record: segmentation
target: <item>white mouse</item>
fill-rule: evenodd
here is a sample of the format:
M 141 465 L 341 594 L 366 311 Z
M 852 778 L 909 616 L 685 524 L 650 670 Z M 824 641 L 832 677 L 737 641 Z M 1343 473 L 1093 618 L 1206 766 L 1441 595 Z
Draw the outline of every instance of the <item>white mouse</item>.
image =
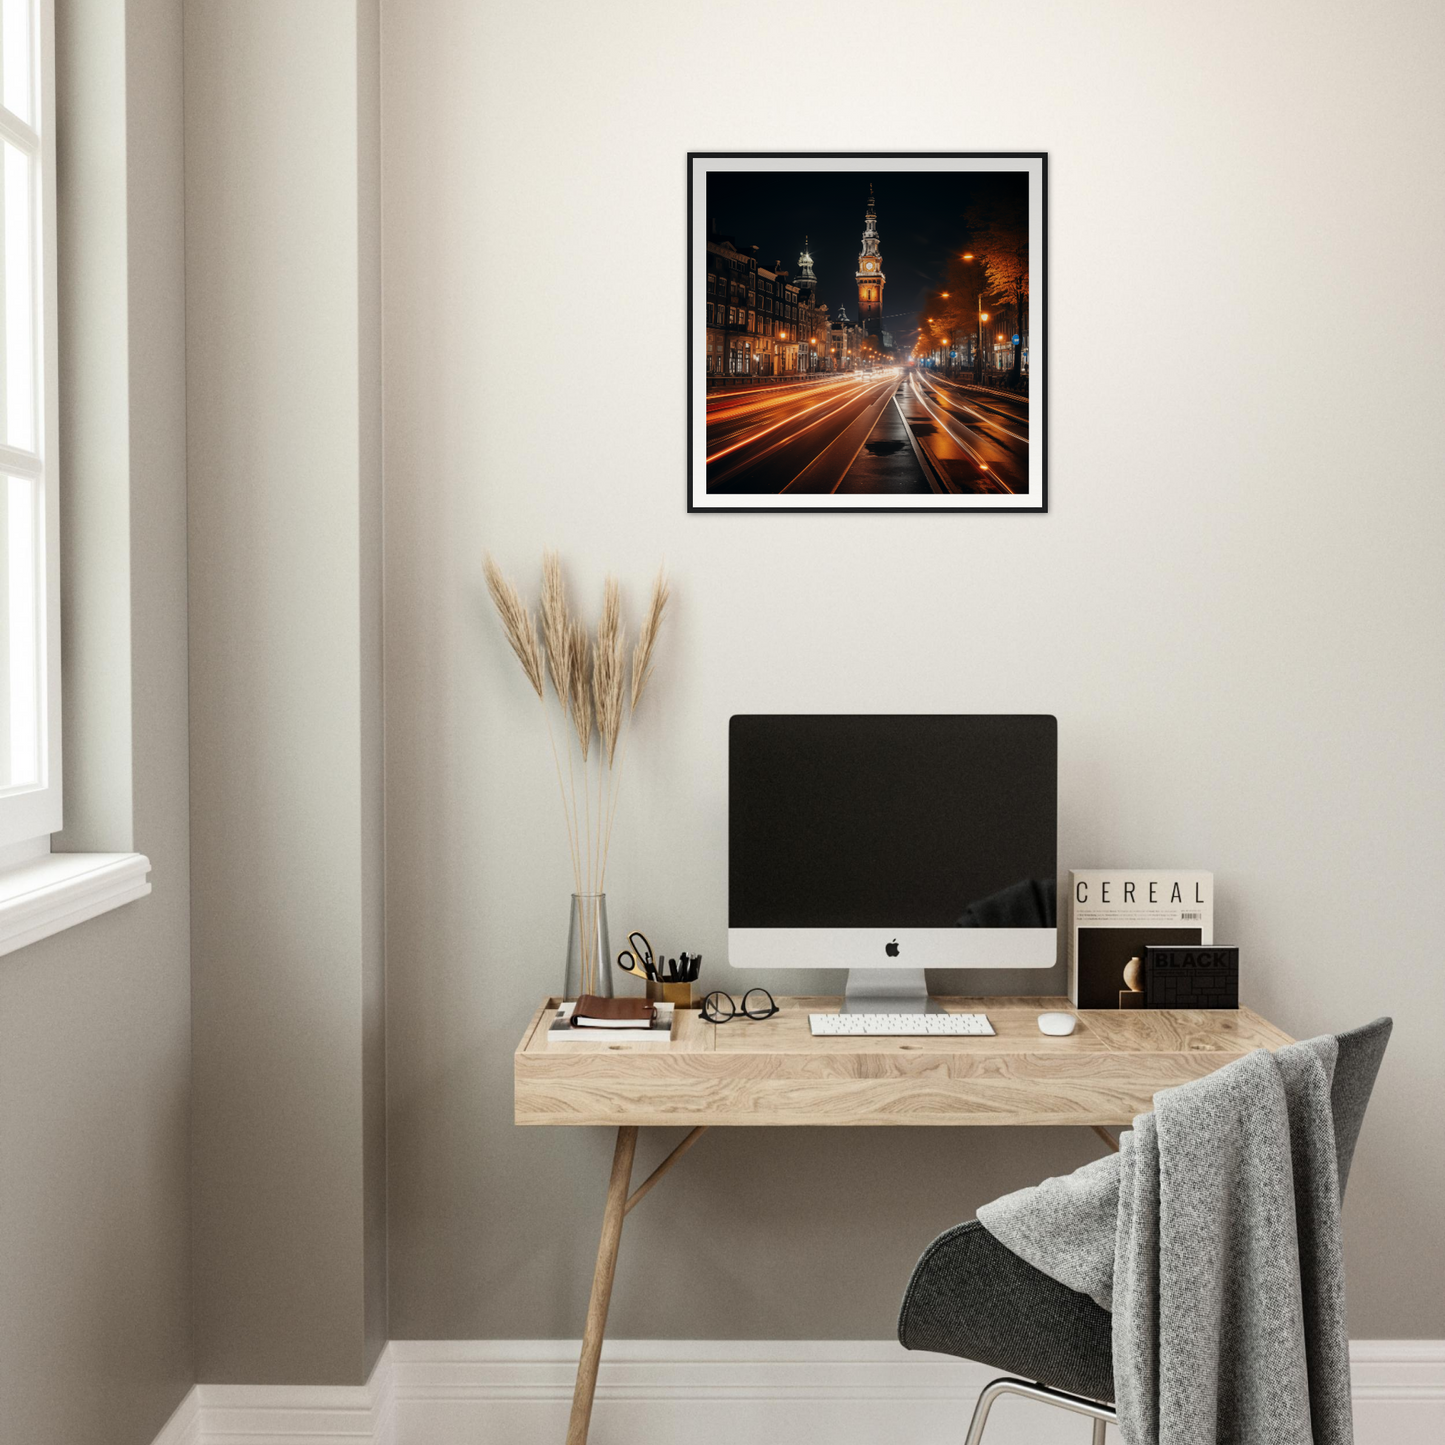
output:
M 1073 1033 L 1078 1022 L 1075 1014 L 1064 1012 L 1044 1012 L 1039 1015 L 1037 1021 L 1040 1031 L 1046 1035 L 1057 1036 L 1065 1036 Z

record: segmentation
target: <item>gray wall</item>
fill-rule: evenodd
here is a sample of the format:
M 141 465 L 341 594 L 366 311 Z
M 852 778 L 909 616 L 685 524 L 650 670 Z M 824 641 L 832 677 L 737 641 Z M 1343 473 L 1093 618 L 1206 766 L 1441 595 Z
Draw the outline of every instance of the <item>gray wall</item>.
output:
M 181 53 L 179 4 L 172 0 L 62 0 L 57 4 L 62 526 L 66 848 L 144 851 L 152 861 L 152 895 L 0 959 L 0 1439 L 46 1445 L 147 1445 L 194 1380 L 190 1339 L 188 1142 L 190 1073 Z
M 1445 809 L 1440 358 L 1442 192 L 1422 162 L 1445 142 L 1436 84 L 1445 18 L 1422 0 L 1372 6 L 945 3 L 513 7 L 396 1 L 383 12 L 390 1273 L 393 1337 L 575 1336 L 582 1318 L 611 1143 L 600 1131 L 516 1130 L 511 1124 L 511 1052 L 529 1011 L 560 982 L 570 875 L 536 708 L 487 610 L 479 567 L 484 546 L 529 579 L 544 545 L 560 546 L 586 596 L 615 567 L 637 603 L 650 570 L 665 557 L 678 588 L 648 718 L 632 754 L 610 878 L 612 924 L 703 952 L 712 984 L 724 983 L 725 720 L 744 710 L 1046 710 L 1061 721 L 1061 865 L 1196 865 L 1216 870 L 1220 937 L 1245 946 L 1245 1000 L 1299 1036 L 1393 1012 L 1397 1035 L 1358 1156 L 1348 1215 L 1352 1331 L 1358 1336 L 1445 1336 L 1445 1257 L 1437 1225 L 1445 1171 L 1435 1100 L 1444 1094 L 1445 977 L 1435 948 Z M 1051 513 L 1044 517 L 688 517 L 684 511 L 684 150 L 877 148 L 1051 151 Z M 629 1223 L 611 1325 L 618 1336 L 887 1337 L 907 1270 L 928 1238 L 994 1194 L 1084 1162 L 1098 1147 L 1084 1131 L 729 1133 L 708 1138 Z
M 186 7 L 186 275 L 193 881 L 195 1319 L 197 1375 L 204 1382 L 349 1383 L 365 1379 L 385 1339 L 384 1090 L 381 873 L 380 508 L 377 5 L 345 0 L 198 3 Z
M 354 0 L 356 62 L 357 286 L 357 518 L 358 581 L 357 596 L 359 721 L 360 867 L 362 918 L 362 1004 L 361 1033 L 363 1152 L 362 1185 L 364 1264 L 364 1362 L 373 1364 L 388 1340 L 387 1273 L 384 890 L 383 537 L 382 455 L 380 10 L 377 0 Z

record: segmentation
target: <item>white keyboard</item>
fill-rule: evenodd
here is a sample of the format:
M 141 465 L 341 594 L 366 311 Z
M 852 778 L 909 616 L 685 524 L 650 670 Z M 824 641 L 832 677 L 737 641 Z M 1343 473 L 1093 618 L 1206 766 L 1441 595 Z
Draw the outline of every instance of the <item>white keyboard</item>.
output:
M 811 1035 L 818 1036 L 993 1036 L 995 1031 L 985 1015 L 978 1013 L 810 1013 Z

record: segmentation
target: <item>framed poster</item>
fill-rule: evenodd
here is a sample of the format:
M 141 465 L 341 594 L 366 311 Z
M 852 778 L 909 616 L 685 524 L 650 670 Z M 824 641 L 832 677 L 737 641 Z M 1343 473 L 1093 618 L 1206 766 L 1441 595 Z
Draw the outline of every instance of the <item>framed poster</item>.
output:
M 693 153 L 688 154 L 688 511 L 1046 512 L 1046 235 L 1046 153 Z

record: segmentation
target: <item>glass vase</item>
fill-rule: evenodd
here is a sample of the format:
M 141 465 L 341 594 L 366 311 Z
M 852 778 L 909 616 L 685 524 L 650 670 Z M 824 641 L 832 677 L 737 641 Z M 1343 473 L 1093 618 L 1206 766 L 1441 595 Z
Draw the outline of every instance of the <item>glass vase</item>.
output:
M 610 999 L 614 992 L 605 894 L 572 894 L 563 999 L 571 1001 L 586 993 Z

